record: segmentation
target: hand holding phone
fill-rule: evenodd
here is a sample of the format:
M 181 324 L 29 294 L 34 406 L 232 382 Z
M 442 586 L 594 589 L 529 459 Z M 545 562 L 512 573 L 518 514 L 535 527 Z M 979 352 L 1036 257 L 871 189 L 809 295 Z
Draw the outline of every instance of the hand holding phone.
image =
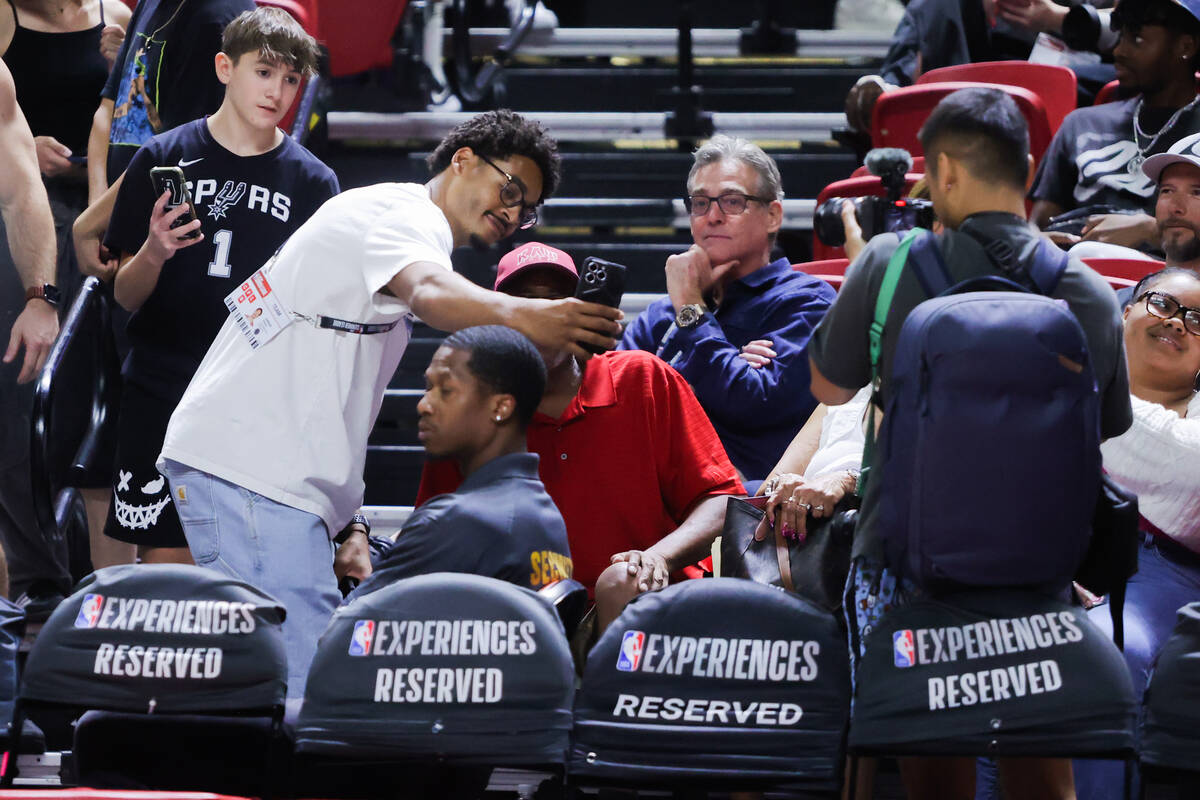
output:
M 590 256 L 583 261 L 576 290 L 575 297 L 581 300 L 619 308 L 624 291 L 626 271 L 626 266 Z M 580 346 L 594 354 L 599 354 L 605 351 L 592 345 L 580 343 Z
M 164 212 L 169 213 L 182 205 L 186 205 L 188 209 L 172 222 L 170 227 L 174 230 L 199 218 L 187 187 L 185 177 L 181 168 L 177 166 L 155 167 L 149 171 L 156 198 L 161 197 L 164 192 L 171 192 L 164 207 Z M 182 236 L 187 239 L 198 239 L 201 235 L 198 228 Z

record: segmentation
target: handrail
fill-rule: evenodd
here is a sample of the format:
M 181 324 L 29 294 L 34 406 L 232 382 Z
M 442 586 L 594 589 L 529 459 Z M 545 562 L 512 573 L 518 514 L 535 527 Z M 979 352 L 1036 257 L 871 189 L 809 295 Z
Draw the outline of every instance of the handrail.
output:
M 487 97 L 492 85 L 528 33 L 532 30 L 536 7 L 536 0 L 525 0 L 521 13 L 507 36 L 495 49 L 486 63 L 474 75 L 471 65 L 471 37 L 468 15 L 468 3 L 464 0 L 454 0 L 455 20 L 453 28 L 454 58 L 454 73 L 457 80 L 456 93 L 463 102 L 469 104 L 481 104 Z
M 94 348 L 95 373 L 91 385 L 91 412 L 88 428 L 75 454 L 66 479 L 76 478 L 89 469 L 94 460 L 107 424 L 114 420 L 119 384 L 114 378 L 117 372 L 115 349 L 109 333 L 110 313 L 100 281 L 90 276 L 80 289 L 38 378 L 35 388 L 32 417 L 30 458 L 35 517 L 44 536 L 55 539 L 63 536 L 62 524 L 69 505 L 58 503 L 56 495 L 64 487 L 55 485 L 51 473 L 51 448 L 54 438 L 52 414 L 59 370 L 68 354 L 75 347 L 81 331 L 95 335 L 83 335 L 85 345 Z M 98 321 L 94 329 L 85 326 L 85 321 L 94 305 Z

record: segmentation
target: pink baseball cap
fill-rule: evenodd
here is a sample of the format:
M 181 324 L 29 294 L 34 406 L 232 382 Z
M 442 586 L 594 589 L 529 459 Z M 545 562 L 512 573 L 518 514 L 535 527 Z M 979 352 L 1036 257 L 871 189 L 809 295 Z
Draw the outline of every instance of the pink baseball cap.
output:
M 501 259 L 498 265 L 494 289 L 500 291 L 504 284 L 523 270 L 534 267 L 549 267 L 568 275 L 573 279 L 578 280 L 578 272 L 571 256 L 559 249 L 536 242 L 530 242 L 512 250 Z

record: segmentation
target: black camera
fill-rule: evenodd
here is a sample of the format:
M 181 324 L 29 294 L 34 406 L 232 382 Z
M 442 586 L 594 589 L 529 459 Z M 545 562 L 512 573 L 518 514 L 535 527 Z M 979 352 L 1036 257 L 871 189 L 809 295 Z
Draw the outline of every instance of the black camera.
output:
M 933 204 L 927 200 L 903 197 L 906 173 L 912 168 L 912 157 L 906 150 L 895 148 L 876 148 L 867 154 L 865 164 L 871 173 L 881 178 L 887 197 L 871 196 L 848 198 L 833 197 L 821 204 L 814 213 L 814 230 L 820 242 L 830 247 L 842 247 L 845 243 L 845 232 L 841 215 L 843 203 L 852 203 L 855 208 L 855 214 L 865 241 L 882 232 L 903 232 L 916 227 L 931 228 L 934 221 Z

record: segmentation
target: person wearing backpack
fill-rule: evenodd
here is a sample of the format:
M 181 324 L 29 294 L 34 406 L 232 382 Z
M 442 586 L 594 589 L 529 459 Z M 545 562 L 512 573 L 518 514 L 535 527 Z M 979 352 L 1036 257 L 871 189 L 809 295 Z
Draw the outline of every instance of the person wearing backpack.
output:
M 947 96 L 931 114 L 918 135 L 925 154 L 931 199 L 946 232 L 915 247 L 927 258 L 942 262 L 947 286 L 971 279 L 1001 277 L 1065 302 L 1082 330 L 1086 351 L 1073 366 L 1093 374 L 1100 396 L 1093 405 L 1102 438 L 1120 435 L 1132 423 L 1120 315 L 1114 293 L 1103 278 L 1073 258 L 1064 264 L 1043 248 L 1038 230 L 1026 220 L 1024 195 L 1033 171 L 1027 126 L 1015 103 L 999 90 L 972 87 Z M 837 300 L 815 333 L 810 348 L 813 396 L 827 405 L 842 405 L 873 379 L 871 329 L 888 266 L 902 242 L 894 233 L 875 236 L 848 270 Z M 852 664 L 860 658 L 863 637 L 881 616 L 921 589 L 886 559 L 880 511 L 880 449 L 876 447 L 866 465 L 862 509 L 856 531 L 845 604 Z M 937 292 L 926 291 L 910 259 L 898 276 L 877 343 L 879 384 L 875 403 L 884 410 L 892 396 L 892 365 L 902 325 L 913 310 Z M 911 797 L 972 797 L 974 790 L 974 760 L 960 759 L 902 759 L 902 772 Z M 1074 798 L 1069 761 L 1044 759 L 999 764 L 1005 796 L 1028 798 Z M 1078 478 L 1081 485 L 1098 479 L 1098 475 L 1066 476 L 1044 488 L 1048 494 Z M 1009 502 L 1022 505 L 1046 500 L 1014 493 Z

